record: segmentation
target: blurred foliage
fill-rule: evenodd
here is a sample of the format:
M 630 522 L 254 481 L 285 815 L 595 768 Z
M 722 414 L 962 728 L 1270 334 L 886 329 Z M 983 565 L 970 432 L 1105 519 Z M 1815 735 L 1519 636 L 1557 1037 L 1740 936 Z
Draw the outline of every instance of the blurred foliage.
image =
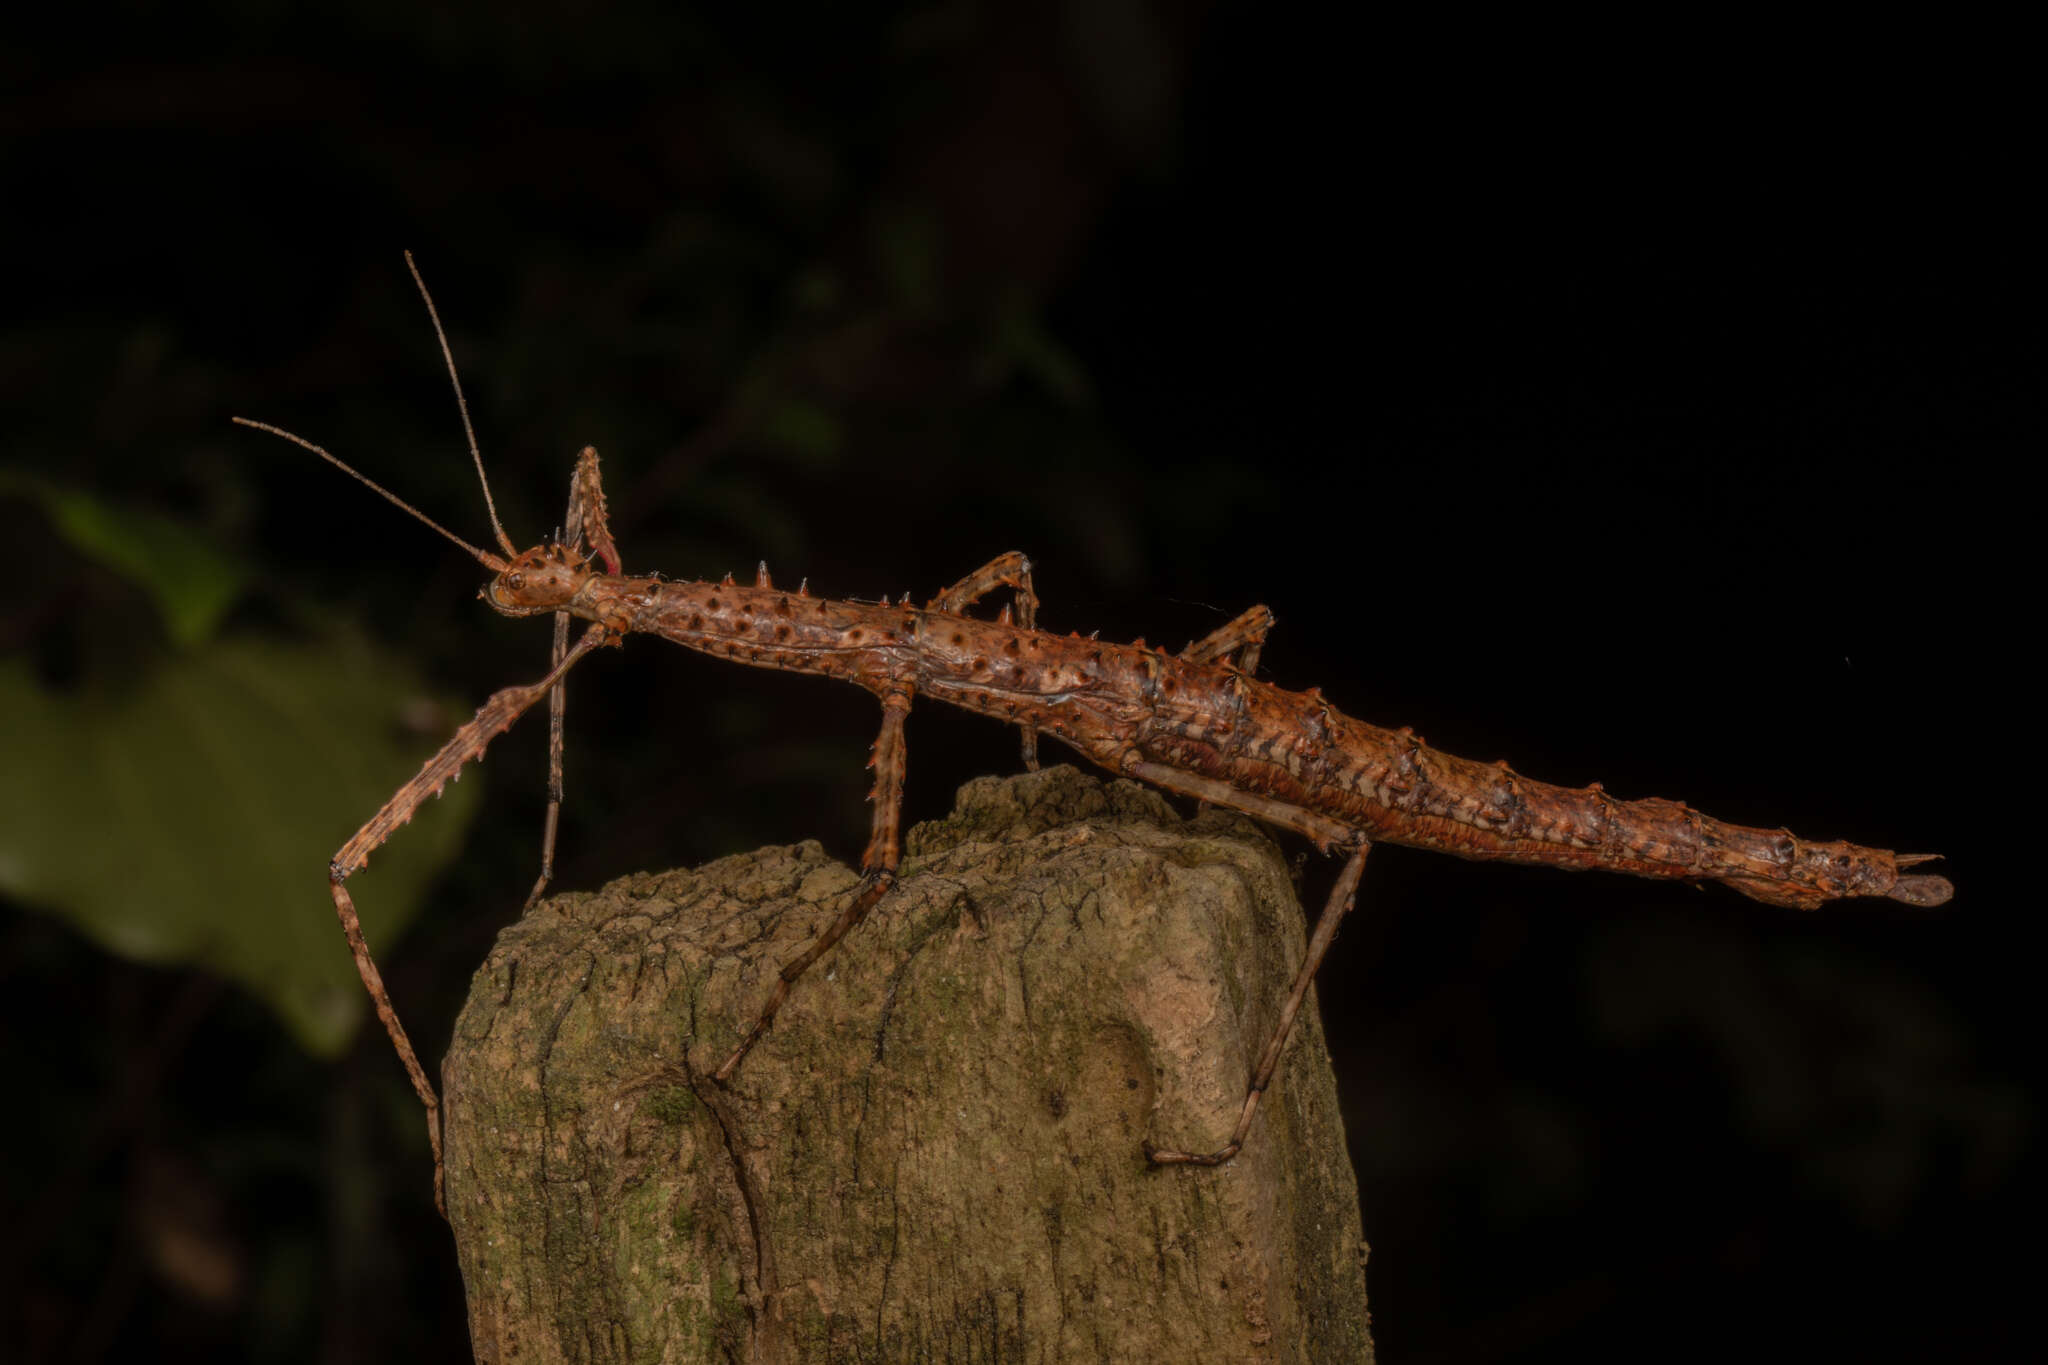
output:
M 84 490 L 68 489 L 18 471 L 0 469 L 0 496 L 21 495 L 38 503 L 59 535 L 75 549 L 128 578 L 151 594 L 171 640 L 181 646 L 197 645 L 211 636 L 247 582 L 247 568 L 184 522 L 145 509 L 117 506 Z
M 131 687 L 65 695 L 45 688 L 22 657 L 0 659 L 0 710 L 18 730 L 0 778 L 0 890 L 66 917 L 106 948 L 141 962 L 201 966 L 232 978 L 270 1003 L 306 1049 L 327 1058 L 339 1052 L 365 1013 L 366 999 L 323 895 L 325 865 L 344 838 L 418 769 L 430 733 L 445 733 L 457 710 L 429 702 L 402 661 L 345 636 L 300 643 L 227 638 L 168 656 Z M 374 952 L 392 942 L 418 906 L 434 874 L 459 847 L 478 793 L 457 785 L 376 856 L 375 892 L 357 898 L 365 934 Z
M 334 925 L 321 923 L 323 869 L 343 840 L 413 772 L 458 713 L 426 697 L 405 659 L 333 626 L 291 636 L 217 633 L 252 577 L 240 560 L 190 522 L 15 471 L 0 471 L 0 496 L 16 495 L 40 510 L 55 540 L 82 558 L 69 568 L 55 555 L 53 585 L 91 565 L 133 588 L 130 600 L 72 604 L 73 621 L 46 616 L 45 640 L 0 658 L 0 713 L 9 717 L 9 760 L 0 771 L 0 891 L 67 919 L 108 950 L 140 962 L 206 968 L 238 982 L 269 1003 L 310 1053 L 336 1056 L 366 1014 L 367 1002 Z M 473 783 L 421 815 L 415 832 L 379 854 L 378 890 L 358 907 L 373 951 L 394 941 L 419 908 L 433 876 L 459 848 L 476 796 Z M 65 666 L 53 645 L 59 625 L 100 641 Z M 153 608 L 160 635 L 130 608 L 138 599 Z

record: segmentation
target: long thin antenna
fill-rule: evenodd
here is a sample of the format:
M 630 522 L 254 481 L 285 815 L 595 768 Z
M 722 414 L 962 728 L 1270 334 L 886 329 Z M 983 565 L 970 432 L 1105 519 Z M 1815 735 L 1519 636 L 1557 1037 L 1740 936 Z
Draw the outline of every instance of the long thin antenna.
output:
M 284 429 L 262 422 L 235 416 L 230 419 L 234 423 L 271 434 L 306 449 L 337 467 L 468 552 L 481 563 L 495 572 L 502 572 L 508 567 L 506 561 L 466 542 L 402 499 L 317 445 Z
M 434 303 L 409 250 L 403 253 L 407 266 L 426 305 L 441 348 L 457 402 L 468 443 L 482 486 L 489 514 L 498 542 L 507 555 L 516 557 L 518 551 L 499 521 L 455 364 Z

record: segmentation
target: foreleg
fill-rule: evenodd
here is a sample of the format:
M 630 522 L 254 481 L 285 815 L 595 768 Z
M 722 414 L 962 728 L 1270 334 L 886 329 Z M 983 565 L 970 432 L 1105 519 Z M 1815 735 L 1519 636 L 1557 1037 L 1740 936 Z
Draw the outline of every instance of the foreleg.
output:
M 606 506 L 601 486 L 596 449 L 586 446 L 580 453 L 573 473 L 564 531 L 566 543 L 574 553 L 597 553 L 611 574 L 621 573 L 621 562 L 609 531 Z M 541 872 L 522 908 L 522 913 L 536 903 L 551 881 L 563 790 L 565 687 L 559 681 L 550 689 L 549 770 Z M 568 648 L 569 612 L 556 612 L 550 670 L 561 668 Z
M 521 910 L 522 915 L 537 902 L 552 879 L 554 857 L 563 793 L 564 727 L 566 698 L 564 685 L 558 681 L 549 689 L 549 767 L 541 871 Z M 568 647 L 569 613 L 557 612 L 554 619 L 554 634 L 551 655 L 551 671 L 561 668 Z
M 1217 630 L 1187 646 L 1180 655 L 1183 659 L 1203 663 L 1213 663 L 1227 659 L 1236 652 L 1236 668 L 1247 674 L 1255 673 L 1261 648 L 1274 623 L 1273 614 L 1267 606 L 1259 605 L 1251 608 Z
M 582 656 L 608 639 L 606 628 L 594 625 L 540 682 L 527 686 L 508 688 L 493 695 L 477 714 L 334 855 L 329 872 L 331 894 L 358 973 L 425 1109 L 433 1154 L 436 1206 L 445 1214 L 442 1175 L 442 1150 L 438 1098 L 404 1030 L 365 941 L 355 908 L 343 882 L 366 865 L 370 854 L 411 818 L 417 809 L 457 777 L 464 763 L 481 757 L 490 740 L 507 730 L 520 714 L 551 689 Z
M 608 573 L 615 575 L 622 573 L 621 560 L 609 530 L 607 506 L 601 486 L 598 456 L 594 447 L 586 446 L 579 454 L 573 473 L 565 529 L 565 539 L 569 548 L 580 553 L 595 553 L 604 564 Z
M 999 556 L 934 597 L 928 605 L 929 610 L 958 613 L 994 589 L 1004 586 L 1012 587 L 1016 594 L 1016 622 L 1028 630 L 1036 628 L 1036 612 L 1039 602 L 1033 588 L 1031 563 L 1023 553 L 1012 551 Z M 1020 726 L 1022 758 L 1027 770 L 1037 771 L 1037 731 L 1026 725 Z
M 1233 1158 L 1242 1147 L 1262 1092 L 1267 1088 L 1314 976 L 1335 937 L 1339 922 L 1353 906 L 1357 887 L 1370 844 L 1361 842 L 1349 857 L 1321 915 L 1279 1021 L 1253 1075 L 1232 1135 L 1223 1147 L 1206 1154 L 1167 1150 L 1145 1143 L 1146 1156 L 1156 1164 L 1219 1165 Z
M 883 696 L 883 722 L 870 762 L 877 775 L 871 798 L 875 804 L 870 840 L 862 857 L 863 883 L 837 919 L 803 952 L 783 966 L 768 1001 L 741 1042 L 712 1075 L 715 1082 L 726 1083 L 755 1042 L 767 1031 L 795 981 L 865 917 L 871 908 L 894 884 L 900 859 L 900 815 L 906 757 L 903 726 L 912 698 L 907 687 Z

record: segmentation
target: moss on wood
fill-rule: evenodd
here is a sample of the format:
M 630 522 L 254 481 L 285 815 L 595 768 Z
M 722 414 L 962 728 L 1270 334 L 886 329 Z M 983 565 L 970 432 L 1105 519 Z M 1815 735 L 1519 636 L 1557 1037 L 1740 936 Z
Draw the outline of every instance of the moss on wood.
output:
M 445 1067 L 450 1200 L 480 1362 L 1370 1360 L 1358 1207 L 1319 1023 L 1308 1009 L 1244 1152 L 1224 1169 L 1151 1168 L 1140 1140 L 1200 1148 L 1223 1139 L 1303 946 L 1302 917 L 1277 850 L 1247 821 L 1215 811 L 1185 821 L 1150 790 L 1059 769 L 967 784 L 952 815 L 910 832 L 902 879 L 863 925 L 801 982 L 728 1091 L 707 1079 L 763 1001 L 778 968 L 830 920 L 858 877 L 808 842 L 549 899 L 506 931 L 476 978 Z

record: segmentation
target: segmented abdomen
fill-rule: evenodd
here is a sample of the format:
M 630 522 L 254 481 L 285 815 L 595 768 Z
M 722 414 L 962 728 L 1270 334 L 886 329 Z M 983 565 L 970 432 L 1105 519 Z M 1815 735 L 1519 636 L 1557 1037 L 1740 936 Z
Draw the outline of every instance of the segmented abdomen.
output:
M 1716 820 L 1678 802 L 1660 799 L 1619 800 L 1598 787 L 1567 789 L 1517 774 L 1504 763 L 1480 763 L 1435 750 L 1407 729 L 1389 731 L 1343 715 L 1314 692 L 1293 694 L 1223 671 L 1175 665 L 1176 673 L 1216 673 L 1215 687 L 1180 687 L 1181 699 L 1162 696 L 1143 743 L 1149 757 L 1314 810 L 1359 829 L 1370 838 L 1479 859 L 1497 859 L 1572 869 L 1595 868 L 1647 877 L 1719 880 L 1753 899 L 1806 909 L 1843 896 L 1885 896 L 1918 905 L 1940 904 L 1951 892 L 1940 877 L 1900 875 L 1915 859 L 1847 843 L 1806 841 L 1784 830 L 1756 829 Z

